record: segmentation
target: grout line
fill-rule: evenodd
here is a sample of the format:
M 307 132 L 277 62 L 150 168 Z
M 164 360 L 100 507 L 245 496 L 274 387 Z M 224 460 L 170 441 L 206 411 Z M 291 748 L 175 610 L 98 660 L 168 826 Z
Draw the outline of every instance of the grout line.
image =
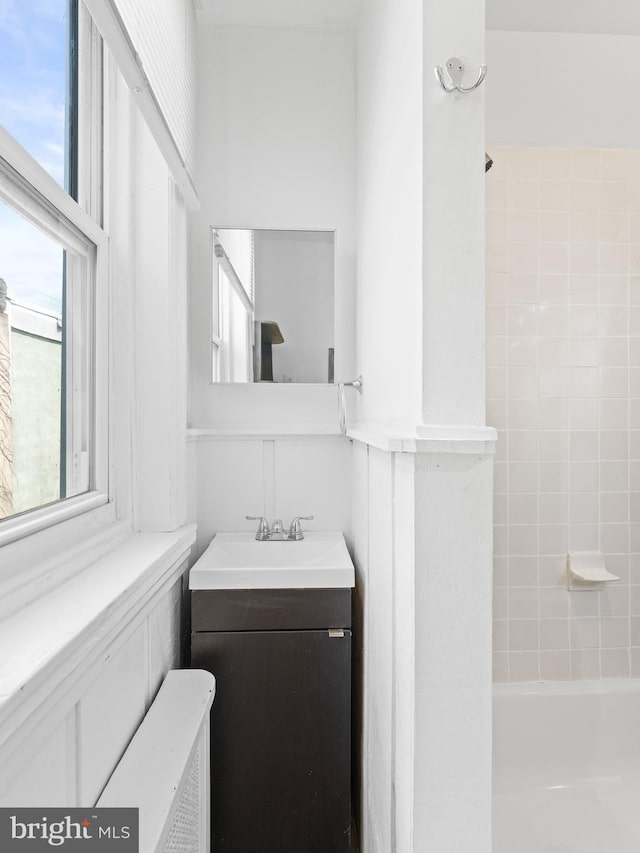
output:
M 276 516 L 276 458 L 275 440 L 263 440 L 263 496 L 264 506 L 263 515 L 271 522 Z

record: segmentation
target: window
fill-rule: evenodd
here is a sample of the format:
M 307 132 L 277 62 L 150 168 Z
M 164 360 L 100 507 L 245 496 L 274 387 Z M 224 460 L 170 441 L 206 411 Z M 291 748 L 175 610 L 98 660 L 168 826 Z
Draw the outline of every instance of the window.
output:
M 78 81 L 82 65 L 79 22 L 89 20 L 86 11 L 73 0 L 51 0 L 36 4 L 11 3 L 0 27 L 0 105 L 5 128 L 0 130 L 0 543 L 14 538 L 18 516 L 104 487 L 104 461 L 96 451 L 96 356 L 98 272 L 104 268 L 105 236 L 93 219 L 70 198 L 77 198 L 80 122 L 92 123 L 100 106 L 99 98 L 83 98 L 92 115 L 79 114 Z M 84 151 L 87 170 L 93 167 L 92 158 Z M 93 68 L 87 76 L 96 80 Z M 44 511 L 41 526 L 48 522 Z

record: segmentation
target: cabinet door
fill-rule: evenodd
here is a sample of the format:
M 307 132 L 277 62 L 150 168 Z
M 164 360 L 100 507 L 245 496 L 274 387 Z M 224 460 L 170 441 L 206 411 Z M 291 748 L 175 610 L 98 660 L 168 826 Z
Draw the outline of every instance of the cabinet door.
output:
M 216 694 L 211 714 L 212 848 L 217 853 L 348 853 L 350 836 L 350 693 L 351 634 L 332 638 L 328 631 L 276 631 L 262 632 L 197 633 L 192 636 L 192 666 L 209 670 L 216 676 Z

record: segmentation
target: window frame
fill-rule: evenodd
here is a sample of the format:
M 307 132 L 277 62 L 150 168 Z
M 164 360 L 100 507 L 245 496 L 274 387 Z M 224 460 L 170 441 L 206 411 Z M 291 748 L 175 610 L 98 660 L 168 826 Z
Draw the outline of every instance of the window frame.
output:
M 87 287 L 71 298 L 70 315 L 80 319 L 83 340 L 76 342 L 67 375 L 77 394 L 80 385 L 80 407 L 74 412 L 75 452 L 82 454 L 81 442 L 88 443 L 90 472 L 87 491 L 0 520 L 0 548 L 108 504 L 111 500 L 109 470 L 108 341 L 109 337 L 108 256 L 109 241 L 101 226 L 102 217 L 103 125 L 102 71 L 103 63 L 102 41 L 84 6 L 81 2 L 78 17 L 79 42 L 78 123 L 78 202 L 53 178 L 13 136 L 0 125 L 0 199 L 65 248 L 69 248 L 85 267 Z

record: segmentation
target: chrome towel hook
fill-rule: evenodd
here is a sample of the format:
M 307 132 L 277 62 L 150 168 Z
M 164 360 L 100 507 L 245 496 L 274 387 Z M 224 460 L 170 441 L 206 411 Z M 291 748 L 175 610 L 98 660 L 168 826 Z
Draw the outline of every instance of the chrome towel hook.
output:
M 437 79 L 441 87 L 445 92 L 450 93 L 456 91 L 463 93 L 468 93 L 478 88 L 485 78 L 487 70 L 487 66 L 483 65 L 480 68 L 478 78 L 474 84 L 466 87 L 462 85 L 465 69 L 465 65 L 463 61 L 457 57 L 451 57 L 447 61 L 445 70 L 440 66 L 436 66 L 435 73 Z M 449 80 L 448 84 L 445 79 L 445 74 Z

